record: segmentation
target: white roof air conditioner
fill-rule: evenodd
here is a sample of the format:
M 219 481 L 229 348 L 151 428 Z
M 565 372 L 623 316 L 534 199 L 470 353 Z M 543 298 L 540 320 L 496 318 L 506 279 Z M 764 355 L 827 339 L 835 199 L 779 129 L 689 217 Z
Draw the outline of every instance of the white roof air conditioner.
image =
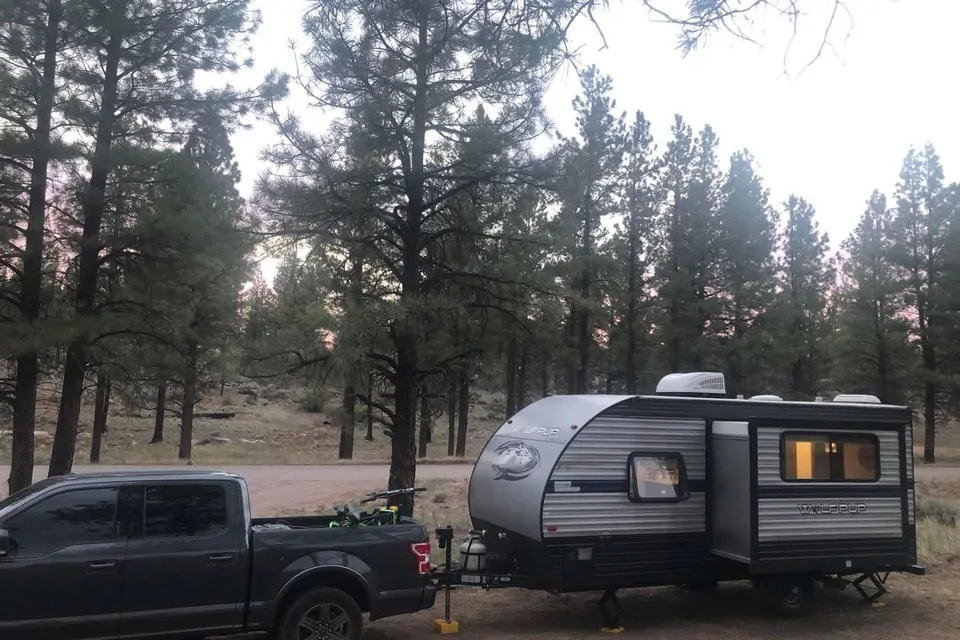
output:
M 657 394 L 683 395 L 688 394 L 726 396 L 725 381 L 723 373 L 707 372 L 692 372 L 690 373 L 675 373 L 664 376 L 659 382 L 656 389 Z

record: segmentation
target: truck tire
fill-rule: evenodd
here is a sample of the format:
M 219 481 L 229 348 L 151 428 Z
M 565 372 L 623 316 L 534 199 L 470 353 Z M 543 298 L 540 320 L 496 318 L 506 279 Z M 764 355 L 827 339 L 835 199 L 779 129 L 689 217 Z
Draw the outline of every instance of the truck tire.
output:
M 278 630 L 277 640 L 301 640 L 306 637 L 317 637 L 321 640 L 361 640 L 363 621 L 361 609 L 353 598 L 343 591 L 335 588 L 321 587 L 308 590 L 298 596 L 286 610 L 284 614 Z

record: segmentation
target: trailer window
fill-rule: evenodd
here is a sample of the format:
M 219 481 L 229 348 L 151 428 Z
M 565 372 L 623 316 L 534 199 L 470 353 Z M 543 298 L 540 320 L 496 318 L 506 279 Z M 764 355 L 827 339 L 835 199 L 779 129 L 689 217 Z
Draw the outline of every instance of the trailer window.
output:
M 628 460 L 629 488 L 629 499 L 633 502 L 679 502 L 687 499 L 689 495 L 685 465 L 682 454 L 671 452 L 667 453 L 657 452 L 632 452 Z
M 784 481 L 799 482 L 872 482 L 879 479 L 879 443 L 874 435 L 786 433 L 781 437 L 781 476 Z

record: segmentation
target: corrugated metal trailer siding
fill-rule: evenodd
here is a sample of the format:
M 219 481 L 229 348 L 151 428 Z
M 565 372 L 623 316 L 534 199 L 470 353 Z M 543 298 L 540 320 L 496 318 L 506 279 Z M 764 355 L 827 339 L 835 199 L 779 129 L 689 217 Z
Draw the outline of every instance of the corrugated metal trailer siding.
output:
M 759 486 L 797 486 L 796 483 L 785 482 L 780 475 L 780 439 L 783 432 L 798 431 L 798 429 L 790 428 L 782 429 L 762 428 L 757 431 L 757 477 Z M 882 431 L 870 434 L 877 436 L 880 447 L 880 479 L 870 486 L 900 486 L 900 449 L 898 432 Z M 861 435 L 863 431 L 828 429 L 823 433 Z M 817 482 L 815 487 L 850 486 L 849 482 L 825 483 Z M 818 429 L 802 429 L 803 432 L 816 432 Z
M 705 421 L 665 418 L 650 419 L 607 416 L 601 414 L 587 425 L 573 440 L 564 452 L 553 471 L 550 480 L 615 480 L 627 482 L 627 460 L 630 453 L 639 450 L 675 451 L 683 454 L 688 476 L 692 480 L 703 480 L 705 476 Z
M 544 537 L 549 538 L 624 535 L 632 536 L 653 534 L 692 533 L 705 531 L 705 493 L 692 493 L 689 499 L 681 503 L 649 504 L 645 505 L 632 503 L 625 494 L 609 493 L 598 494 L 554 493 L 544 496 L 543 515 Z M 556 527 L 556 531 L 549 531 L 548 527 Z
M 543 513 L 543 538 L 558 538 L 576 536 L 700 533 L 705 531 L 705 493 L 692 493 L 688 500 L 678 504 L 639 504 L 630 502 L 627 493 L 627 461 L 630 453 L 641 450 L 674 451 L 683 454 L 689 480 L 704 484 L 706 463 L 705 422 L 701 420 L 665 418 L 633 418 L 601 414 L 587 425 L 568 446 L 553 471 L 550 481 L 570 482 L 572 487 L 577 487 L 577 481 L 607 481 L 612 491 L 603 492 L 567 491 L 548 493 L 544 496 Z
M 761 544 L 783 540 L 801 541 L 898 538 L 903 538 L 903 506 L 901 495 L 868 496 L 863 493 L 864 489 L 875 488 L 892 489 L 901 485 L 900 440 L 899 433 L 894 431 L 871 432 L 879 441 L 880 477 L 875 483 L 855 484 L 840 482 L 817 482 L 806 485 L 784 481 L 780 475 L 780 442 L 782 433 L 799 430 L 792 428 L 759 428 L 757 432 L 757 468 L 758 490 L 762 495 L 764 487 L 791 488 L 810 492 L 804 497 L 760 497 L 757 501 L 757 539 Z M 819 518 L 812 513 L 801 513 L 799 503 L 814 510 L 826 503 L 844 505 L 863 505 L 862 511 L 848 514 L 835 513 Z M 864 434 L 861 430 L 823 429 L 824 434 Z M 801 431 L 814 433 L 820 430 L 814 428 Z M 816 496 L 818 490 L 824 490 L 824 497 Z M 849 495 L 840 489 L 849 489 Z
M 857 497 L 846 500 L 840 498 L 801 500 L 815 507 L 820 503 L 848 503 L 865 506 L 863 513 L 848 516 L 838 515 L 817 518 L 798 514 L 797 498 L 775 499 L 762 499 L 758 501 L 758 539 L 760 543 L 777 540 L 845 539 L 860 538 L 897 538 L 902 536 L 902 503 L 900 497 Z

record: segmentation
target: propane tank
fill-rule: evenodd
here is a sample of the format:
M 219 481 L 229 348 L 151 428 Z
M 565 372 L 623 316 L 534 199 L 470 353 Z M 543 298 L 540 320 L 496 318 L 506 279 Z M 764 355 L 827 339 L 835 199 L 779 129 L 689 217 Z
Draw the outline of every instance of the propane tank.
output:
M 460 555 L 460 564 L 461 570 L 469 572 L 482 572 L 485 568 L 486 547 L 483 543 L 480 535 L 476 533 L 471 533 L 469 537 L 461 544 L 459 549 Z

